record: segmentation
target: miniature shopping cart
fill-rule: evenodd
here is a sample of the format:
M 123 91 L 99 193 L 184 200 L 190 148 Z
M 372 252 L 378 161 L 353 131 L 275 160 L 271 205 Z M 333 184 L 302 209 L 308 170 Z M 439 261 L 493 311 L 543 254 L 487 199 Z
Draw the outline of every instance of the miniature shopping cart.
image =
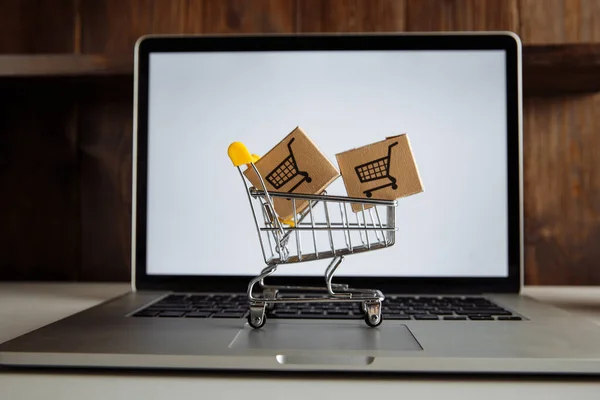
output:
M 382 302 L 385 298 L 381 291 L 374 289 L 355 289 L 343 284 L 332 284 L 334 274 L 346 256 L 391 247 L 395 242 L 395 213 L 396 201 L 363 199 L 322 194 L 318 195 L 296 194 L 268 191 L 261 175 L 254 164 L 260 157 L 251 154 L 243 144 L 237 142 L 230 145 L 228 154 L 243 180 L 251 207 L 266 267 L 250 281 L 247 292 L 250 304 L 248 323 L 254 328 L 261 328 L 266 323 L 266 310 L 276 306 L 285 307 L 286 303 L 329 303 L 328 307 L 335 307 L 335 303 L 346 302 L 360 303 L 366 324 L 375 328 L 382 323 Z M 316 260 L 330 260 L 325 272 L 325 285 L 320 287 L 266 285 L 264 280 L 277 271 L 279 265 L 312 261 Z M 291 220 L 283 221 L 275 214 L 274 201 L 278 198 L 291 200 L 293 215 Z M 253 170 L 258 178 L 261 188 L 254 187 L 245 177 L 242 168 L 245 164 Z M 257 285 L 262 289 L 259 294 L 254 292 Z
M 266 178 L 269 183 L 277 190 L 294 178 L 299 175 L 303 177 L 300 181 L 295 184 L 288 192 L 291 193 L 305 181 L 309 183 L 313 180 L 312 179 L 307 172 L 299 170 L 292 148 L 292 144 L 296 138 L 292 138 L 287 145 L 290 154 L 268 174 Z
M 368 197 L 372 197 L 372 192 L 391 186 L 394 190 L 398 188 L 396 178 L 389 174 L 391 154 L 391 149 L 399 143 L 395 142 L 388 146 L 388 151 L 387 156 L 366 163 L 355 167 L 356 174 L 357 174 L 361 183 L 365 183 L 387 178 L 390 182 L 364 191 L 363 193 Z

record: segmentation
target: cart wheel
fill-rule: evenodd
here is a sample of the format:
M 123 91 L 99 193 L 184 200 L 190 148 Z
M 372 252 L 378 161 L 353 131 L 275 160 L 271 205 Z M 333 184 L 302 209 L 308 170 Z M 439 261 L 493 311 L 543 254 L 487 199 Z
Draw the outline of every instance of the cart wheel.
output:
M 377 316 L 376 313 L 370 316 L 367 314 L 369 313 L 365 314 L 365 320 L 366 324 L 370 327 L 375 327 L 380 326 L 383 320 L 383 316 L 381 315 Z
M 368 198 L 372 197 L 372 193 L 370 192 L 365 192 L 365 193 Z
M 312 178 L 308 176 L 307 176 L 305 180 L 308 184 L 309 183 L 312 181 Z
M 262 317 L 258 318 L 257 316 L 253 318 L 251 312 L 248 316 L 248 322 L 251 327 L 255 329 L 259 329 L 263 327 L 265 325 L 266 321 L 266 315 L 263 313 Z M 255 321 L 258 319 L 260 321 Z
M 391 186 L 393 190 L 396 190 L 398 187 L 398 185 L 396 184 L 394 184 Z
M 382 313 L 382 306 L 381 302 L 376 302 L 374 303 L 364 303 L 364 307 L 366 308 L 365 317 L 364 315 L 365 321 L 369 327 L 375 327 L 379 326 L 382 322 L 383 318 Z

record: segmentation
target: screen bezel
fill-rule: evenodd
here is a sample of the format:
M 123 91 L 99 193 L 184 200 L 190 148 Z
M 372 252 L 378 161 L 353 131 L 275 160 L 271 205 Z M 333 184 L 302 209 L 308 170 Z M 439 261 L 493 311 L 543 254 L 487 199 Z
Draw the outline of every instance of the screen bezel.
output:
M 510 32 L 484 33 L 425 34 L 346 34 L 214 36 L 149 36 L 141 38 L 136 45 L 134 147 L 133 174 L 134 178 L 132 279 L 136 290 L 245 292 L 251 276 L 163 275 L 151 275 L 147 273 L 146 264 L 147 159 L 148 151 L 149 63 L 150 53 L 162 52 L 273 51 L 397 50 L 506 50 L 507 135 L 508 217 L 508 277 L 343 277 L 344 282 L 354 286 L 377 288 L 387 293 L 518 293 L 522 283 L 522 245 L 521 174 L 521 79 L 520 42 L 517 36 Z M 275 284 L 292 282 L 296 285 L 323 285 L 323 277 L 273 277 L 268 282 Z M 256 259 L 256 274 L 264 267 L 262 259 Z

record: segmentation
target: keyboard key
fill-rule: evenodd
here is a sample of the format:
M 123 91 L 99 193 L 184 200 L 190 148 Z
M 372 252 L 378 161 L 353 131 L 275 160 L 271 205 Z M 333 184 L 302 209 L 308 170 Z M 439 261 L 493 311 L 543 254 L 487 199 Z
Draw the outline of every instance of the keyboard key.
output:
M 343 310 L 327 310 L 327 315 L 347 315 L 351 314 L 347 311 Z
M 508 311 L 504 310 L 500 311 L 488 310 L 481 310 L 482 312 L 483 313 L 495 316 L 507 316 L 512 315 L 512 313 Z
M 489 314 L 480 310 L 467 310 L 469 311 L 463 310 L 455 311 L 455 313 L 458 315 L 463 315 L 467 316 L 472 315 L 478 316 L 476 315 L 489 315 Z
M 292 319 L 299 319 L 304 318 L 303 316 L 297 313 L 283 313 L 275 312 L 273 313 L 267 314 L 268 319 L 269 318 L 273 318 Z
M 159 317 L 174 318 L 178 318 L 183 316 L 186 314 L 185 311 L 164 311 L 159 314 Z
M 223 313 L 234 313 L 245 312 L 246 310 L 247 309 L 233 308 L 226 308 L 221 311 Z
M 201 311 L 199 312 L 192 312 L 185 315 L 186 318 L 205 318 L 209 317 L 212 313 L 211 312 L 207 312 Z
M 179 310 L 191 310 L 192 306 L 185 304 L 176 304 L 154 303 L 156 304 L 152 304 L 149 308 L 153 309 L 168 310 L 176 311 Z
M 522 320 L 522 318 L 518 316 L 501 316 L 497 317 L 497 320 L 506 321 L 518 321 Z
M 192 302 L 191 305 L 196 308 L 210 308 L 215 307 L 215 304 L 211 302 Z
M 207 295 L 192 295 L 188 297 L 188 300 L 192 302 L 200 302 L 209 301 L 209 296 Z
M 304 314 L 308 315 L 323 314 L 323 311 L 321 310 L 301 310 L 300 313 L 304 315 Z
M 283 316 L 288 315 L 296 315 L 298 314 L 297 311 L 291 310 L 277 310 L 272 312 L 269 314 L 271 315 Z
M 434 315 L 415 315 L 414 318 L 416 320 L 438 320 L 438 317 Z
M 216 313 L 221 311 L 221 308 L 214 307 L 208 308 L 206 308 L 200 307 L 196 309 L 196 311 L 201 312 L 205 312 Z
M 144 310 L 134 314 L 133 316 L 138 317 L 154 317 L 158 315 L 160 311 L 156 310 Z
M 383 310 L 383 313 L 387 315 L 388 314 L 405 314 L 405 312 L 401 310 Z
M 494 318 L 490 316 L 469 316 L 470 321 L 471 320 L 478 321 L 490 321 L 494 320 Z
M 462 321 L 467 320 L 467 317 L 463 316 L 444 316 L 443 319 L 446 320 L 456 321 L 460 320 Z

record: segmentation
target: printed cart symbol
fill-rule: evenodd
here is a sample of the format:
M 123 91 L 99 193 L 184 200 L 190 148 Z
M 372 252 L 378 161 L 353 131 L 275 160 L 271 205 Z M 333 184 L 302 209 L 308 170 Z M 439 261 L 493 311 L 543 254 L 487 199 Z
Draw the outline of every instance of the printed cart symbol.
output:
M 305 181 L 309 183 L 313 180 L 312 179 L 307 172 L 299 170 L 292 148 L 292 144 L 296 138 L 292 138 L 287 145 L 289 152 L 289 156 L 287 157 L 270 172 L 266 177 L 267 181 L 276 189 L 280 188 L 300 174 L 303 178 L 290 189 L 287 193 L 291 193 Z
M 364 191 L 363 193 L 368 197 L 372 197 L 372 192 L 391 186 L 394 190 L 398 188 L 397 181 L 394 177 L 389 174 L 390 167 L 391 151 L 392 147 L 396 146 L 399 142 L 394 142 L 388 146 L 388 151 L 387 156 L 377 159 L 355 167 L 356 174 L 357 174 L 361 183 L 365 183 L 387 178 L 391 182 Z

